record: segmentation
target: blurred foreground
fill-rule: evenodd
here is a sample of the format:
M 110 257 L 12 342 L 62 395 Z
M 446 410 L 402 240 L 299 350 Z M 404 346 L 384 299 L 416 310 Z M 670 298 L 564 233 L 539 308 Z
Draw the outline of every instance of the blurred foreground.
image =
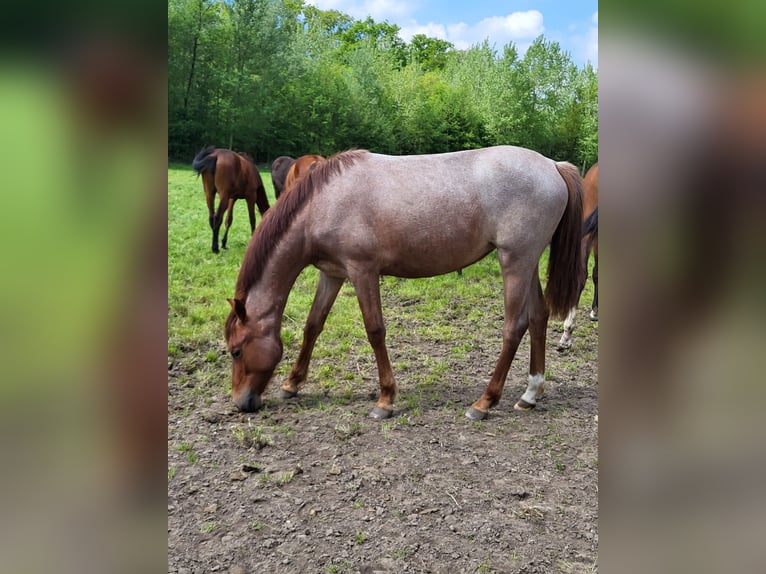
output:
M 765 567 L 766 507 L 762 487 L 766 482 L 766 451 L 762 448 L 766 343 L 764 290 L 766 233 L 766 80 L 759 44 L 746 34 L 764 10 L 750 2 L 718 12 L 712 4 L 671 2 L 655 12 L 600 5 L 600 159 L 603 202 L 601 206 L 600 413 L 600 566 L 606 572 L 763 572 Z M 673 18 L 687 8 L 684 18 Z
M 0 151 L 3 161 L 3 278 L 0 289 L 0 362 L 3 374 L 0 392 L 3 461 L 0 472 L 0 572 L 152 572 L 164 569 L 166 400 L 165 355 L 166 323 L 166 109 L 164 9 L 144 3 L 76 3 L 39 7 L 42 14 L 21 13 L 10 7 L 5 15 L 0 56 L 0 121 L 4 128 Z

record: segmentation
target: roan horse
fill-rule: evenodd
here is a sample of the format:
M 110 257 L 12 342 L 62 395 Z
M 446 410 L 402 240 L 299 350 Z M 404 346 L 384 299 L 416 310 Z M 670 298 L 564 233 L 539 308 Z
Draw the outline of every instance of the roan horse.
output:
M 594 295 L 589 318 L 594 321 L 598 319 L 598 162 L 587 171 L 584 181 L 583 213 L 585 220 L 583 224 L 583 235 L 581 245 L 581 256 L 583 260 L 583 266 L 581 278 L 580 296 L 585 285 L 588 271 L 588 260 L 592 249 L 594 257 L 594 266 L 592 276 L 594 287 Z M 559 349 L 566 349 L 572 347 L 572 336 L 575 324 L 577 303 L 569 312 L 564 322 L 562 335 L 558 345 Z M 579 305 L 579 295 L 577 301 Z
M 295 162 L 294 158 L 287 156 L 279 156 L 272 162 L 271 169 L 271 177 L 275 195 L 275 199 L 279 198 L 284 189 L 287 173 L 290 168 Z
M 379 285 L 380 275 L 414 278 L 445 274 L 474 263 L 496 249 L 503 274 L 505 316 L 500 357 L 484 394 L 467 410 L 466 417 L 480 421 L 500 399 L 505 380 L 523 334 L 530 328 L 531 356 L 527 389 L 514 407 L 519 410 L 531 409 L 543 392 L 548 313 L 562 317 L 577 301 L 582 260 L 579 254 L 582 220 L 582 179 L 574 165 L 554 161 L 524 148 L 504 146 L 432 155 L 388 156 L 357 150 L 340 153 L 317 165 L 276 203 L 256 231 L 245 253 L 225 327 L 225 338 L 232 361 L 232 399 L 242 411 L 254 411 L 261 407 L 261 396 L 284 352 L 280 336 L 284 308 L 291 288 L 303 268 L 312 264 L 320 270 L 316 294 L 306 322 L 300 354 L 280 390 L 282 398 L 294 397 L 306 379 L 313 347 L 345 278 L 350 280 L 356 292 L 367 334 L 377 362 L 381 395 L 370 415 L 374 418 L 391 417 L 397 390 L 386 346 Z M 551 247 L 545 297 L 538 276 L 539 258 L 549 242 Z
M 287 172 L 284 187 L 285 191 L 291 188 L 297 180 L 314 169 L 319 163 L 326 159 L 322 156 L 314 154 L 308 154 L 300 157 L 296 159 Z
M 197 154 L 192 163 L 193 167 L 202 178 L 209 214 L 209 224 L 213 232 L 212 251 L 218 253 L 218 236 L 224 213 L 228 211 L 225 230 L 221 243 L 222 248 L 226 248 L 228 233 L 233 220 L 233 207 L 237 199 L 246 199 L 252 234 L 255 229 L 255 217 L 254 208 L 256 204 L 262 217 L 270 207 L 264 186 L 257 168 L 249 156 L 229 150 L 208 146 Z M 216 192 L 220 199 L 218 209 L 214 213 L 214 203 Z

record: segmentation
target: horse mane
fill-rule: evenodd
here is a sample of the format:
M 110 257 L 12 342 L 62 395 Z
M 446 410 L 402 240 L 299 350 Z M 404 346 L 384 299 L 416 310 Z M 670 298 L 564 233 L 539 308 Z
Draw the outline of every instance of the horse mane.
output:
M 316 164 L 315 169 L 304 176 L 291 188 L 282 194 L 273 207 L 265 214 L 248 247 L 236 283 L 235 298 L 244 300 L 251 287 L 259 280 L 265 267 L 278 243 L 312 195 L 320 190 L 334 177 L 355 163 L 366 154 L 367 150 L 352 149 L 333 155 L 322 163 Z

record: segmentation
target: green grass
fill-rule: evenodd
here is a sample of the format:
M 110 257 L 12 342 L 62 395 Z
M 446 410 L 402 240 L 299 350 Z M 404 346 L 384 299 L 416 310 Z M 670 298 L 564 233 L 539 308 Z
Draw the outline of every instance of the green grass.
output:
M 227 298 L 233 296 L 237 275 L 251 234 L 244 201 L 237 202 L 227 250 L 215 255 L 210 249 L 211 237 L 202 183 L 190 167 L 171 164 L 168 171 L 168 354 L 179 374 L 174 375 L 192 403 L 208 403 L 230 394 L 230 366 L 223 335 L 223 326 L 230 309 Z M 445 375 L 487 340 L 489 334 L 499 353 L 502 324 L 502 280 L 495 253 L 464 270 L 461 278 L 455 273 L 427 279 L 402 279 L 384 276 L 380 283 L 388 337 L 387 341 L 398 383 L 410 387 L 399 399 L 415 395 L 408 406 L 420 409 L 438 395 Z M 309 378 L 310 391 L 320 396 L 311 408 L 325 409 L 346 408 L 361 395 L 377 391 L 377 372 L 373 353 L 367 339 L 352 286 L 344 284 L 315 348 Z M 303 327 L 314 293 L 319 271 L 309 266 L 296 280 L 286 305 L 281 334 L 285 353 L 264 398 L 268 401 L 297 356 L 303 334 Z M 589 308 L 593 292 L 592 282 L 588 280 L 574 336 L 579 340 L 578 329 L 590 328 L 585 309 Z M 421 340 L 441 345 L 448 351 L 437 359 L 422 349 Z M 268 170 L 260 170 L 271 204 L 274 197 Z M 547 252 L 540 263 L 541 276 L 546 276 Z M 355 433 L 340 431 L 341 440 Z M 269 409 L 259 414 L 265 421 Z M 517 358 L 526 365 L 526 356 Z M 549 335 L 549 345 L 556 344 Z

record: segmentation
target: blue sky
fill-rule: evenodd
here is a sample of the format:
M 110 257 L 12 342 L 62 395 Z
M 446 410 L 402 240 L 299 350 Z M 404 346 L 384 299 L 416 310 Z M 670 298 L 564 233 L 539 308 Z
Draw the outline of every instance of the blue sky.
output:
M 598 0 L 306 0 L 306 4 L 312 4 L 323 10 L 336 9 L 360 20 L 370 15 L 377 22 L 387 21 L 400 27 L 400 34 L 406 42 L 415 34 L 421 33 L 446 40 L 461 49 L 482 42 L 485 37 L 499 51 L 512 40 L 522 54 L 536 36 L 542 34 L 549 40 L 558 41 L 564 51 L 569 52 L 574 62 L 581 67 L 589 60 L 596 68 L 598 64 L 597 44 L 598 40 Z

